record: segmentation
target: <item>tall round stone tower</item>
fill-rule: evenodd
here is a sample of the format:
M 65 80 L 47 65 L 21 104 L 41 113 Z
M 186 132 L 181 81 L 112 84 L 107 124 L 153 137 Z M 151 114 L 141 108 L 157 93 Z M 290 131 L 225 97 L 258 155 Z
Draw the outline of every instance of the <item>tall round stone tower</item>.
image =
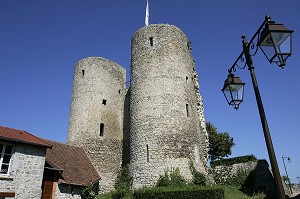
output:
M 189 162 L 193 161 L 196 169 L 206 175 L 205 167 L 207 155 L 207 135 L 204 122 L 202 100 L 199 92 L 198 77 L 195 70 L 195 66 L 191 51 L 190 42 L 182 31 L 178 28 L 174 26 L 165 24 L 157 24 L 143 27 L 135 33 L 132 39 L 130 102 L 130 161 L 130 168 L 134 179 L 133 184 L 134 188 L 153 185 L 157 182 L 159 175 L 162 175 L 166 169 L 179 168 L 182 175 L 188 179 L 193 178 L 189 169 Z
M 122 161 L 123 120 L 124 100 L 126 92 L 126 72 L 124 68 L 109 60 L 97 57 L 90 57 L 81 60 L 75 65 L 71 106 L 69 124 L 67 144 L 82 147 L 86 152 L 90 158 L 93 164 L 101 176 L 100 187 L 101 192 L 110 191 L 113 187 L 117 173 L 120 169 Z

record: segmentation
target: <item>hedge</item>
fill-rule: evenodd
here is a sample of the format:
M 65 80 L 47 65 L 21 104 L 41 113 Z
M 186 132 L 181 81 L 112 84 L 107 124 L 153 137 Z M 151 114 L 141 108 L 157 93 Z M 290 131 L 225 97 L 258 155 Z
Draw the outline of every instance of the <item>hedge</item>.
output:
M 257 161 L 257 158 L 253 155 L 247 155 L 245 156 L 241 156 L 233 158 L 224 159 L 213 161 L 210 162 L 211 169 L 212 168 L 213 168 L 217 166 L 229 166 L 234 164 L 250 162 L 251 161 Z
M 220 188 L 205 187 L 193 186 L 183 186 L 185 187 L 169 188 L 164 187 L 152 188 L 147 188 L 141 189 L 134 191 L 133 196 L 134 199 L 224 199 L 224 189 Z

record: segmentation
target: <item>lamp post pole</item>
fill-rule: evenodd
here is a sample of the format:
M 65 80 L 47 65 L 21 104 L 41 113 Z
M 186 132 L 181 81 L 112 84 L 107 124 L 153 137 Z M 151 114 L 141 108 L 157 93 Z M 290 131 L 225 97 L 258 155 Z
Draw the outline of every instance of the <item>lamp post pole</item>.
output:
M 288 174 L 285 163 L 284 159 L 287 158 L 290 163 L 291 159 L 288 157 L 283 157 L 282 155 L 282 158 L 285 170 L 286 174 L 289 184 L 289 186 L 291 194 L 293 194 L 291 186 L 291 184 Z
M 245 38 L 245 36 L 242 36 L 242 40 L 244 52 L 246 60 L 246 63 L 250 72 L 251 77 L 254 90 L 259 111 L 262 126 L 265 140 L 269 157 L 273 174 L 278 195 L 279 199 L 285 199 L 285 195 L 279 170 L 271 138 L 269 129 L 261 98 L 256 77 L 254 70 L 253 62 L 249 51 L 249 47 L 248 43 Z

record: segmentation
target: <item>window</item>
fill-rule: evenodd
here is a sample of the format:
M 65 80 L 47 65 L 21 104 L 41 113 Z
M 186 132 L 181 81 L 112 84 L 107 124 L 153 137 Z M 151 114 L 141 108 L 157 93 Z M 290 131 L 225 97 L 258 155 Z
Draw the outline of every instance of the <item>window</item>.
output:
M 151 37 L 149 38 L 150 44 L 150 46 L 153 46 L 153 37 Z
M 149 147 L 150 146 L 146 145 L 147 155 L 147 162 L 149 162 Z
M 11 159 L 13 152 L 13 145 L 9 145 L 1 143 L 0 144 L 0 170 L 0 175 L 3 174 L 8 174 L 10 169 Z
M 188 79 L 189 79 L 187 75 L 186 77 L 186 83 L 188 83 Z
M 83 78 L 85 74 L 85 70 L 82 70 L 82 76 Z
M 100 137 L 103 137 L 104 133 L 104 124 L 102 123 L 100 123 Z
M 106 105 L 107 100 L 103 99 L 102 102 L 103 105 Z
M 188 118 L 189 116 L 189 107 L 188 106 L 190 105 L 186 104 L 186 113 Z

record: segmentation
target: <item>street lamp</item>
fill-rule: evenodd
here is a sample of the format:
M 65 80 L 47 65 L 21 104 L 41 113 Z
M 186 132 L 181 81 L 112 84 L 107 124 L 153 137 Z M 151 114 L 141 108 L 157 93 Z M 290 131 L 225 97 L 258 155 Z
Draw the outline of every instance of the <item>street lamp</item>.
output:
M 293 31 L 288 29 L 281 24 L 277 24 L 273 21 L 271 21 L 271 17 L 266 16 L 264 21 L 249 42 L 247 41 L 245 36 L 242 36 L 243 51 L 240 54 L 230 69 L 228 70 L 229 74 L 225 82 L 222 90 L 229 105 L 234 107 L 237 110 L 240 104 L 243 100 L 244 83 L 237 77 L 234 77 L 233 72 L 236 72 L 236 67 L 243 69 L 247 66 L 250 73 L 258 107 L 264 135 L 269 157 L 274 178 L 279 199 L 285 199 L 285 195 L 273 146 L 262 102 L 254 70 L 252 58 L 257 52 L 259 46 L 270 63 L 276 63 L 280 67 L 284 67 L 286 63 L 286 59 L 292 55 L 292 46 L 291 44 Z M 255 45 L 253 42 L 256 37 L 259 39 L 256 45 L 256 49 L 254 54 L 250 54 L 250 48 L 254 49 Z M 237 63 L 240 61 L 246 63 L 241 68 Z
M 291 160 L 290 157 L 286 157 L 282 156 L 282 158 L 285 170 L 287 178 L 288 181 L 291 194 L 293 194 L 291 186 L 290 178 L 289 178 L 286 167 L 284 159 L 287 159 L 290 164 Z

